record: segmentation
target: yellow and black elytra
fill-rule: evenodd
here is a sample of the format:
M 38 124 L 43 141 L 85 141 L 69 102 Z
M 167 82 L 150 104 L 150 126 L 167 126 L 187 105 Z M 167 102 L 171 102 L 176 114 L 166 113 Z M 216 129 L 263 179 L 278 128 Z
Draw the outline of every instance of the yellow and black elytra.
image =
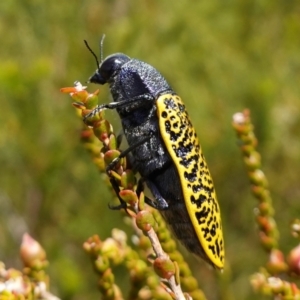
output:
M 176 236 L 185 246 L 189 251 L 201 257 L 210 264 L 219 269 L 224 268 L 224 246 L 220 211 L 212 179 L 205 160 L 194 128 L 191 123 L 184 105 L 179 96 L 175 93 L 161 74 L 152 66 L 139 60 L 133 59 L 122 53 L 118 53 L 109 56 L 101 61 L 95 73 L 90 77 L 89 82 L 100 84 L 108 83 L 113 99 L 111 103 L 99 105 L 87 118 L 103 109 L 116 109 L 121 119 L 123 130 L 129 146 L 120 156 L 124 156 L 131 151 L 133 167 L 141 176 L 141 183 L 146 183 L 155 200 L 147 198 L 146 203 L 159 210 Z M 89 49 L 97 59 L 95 55 L 86 43 Z

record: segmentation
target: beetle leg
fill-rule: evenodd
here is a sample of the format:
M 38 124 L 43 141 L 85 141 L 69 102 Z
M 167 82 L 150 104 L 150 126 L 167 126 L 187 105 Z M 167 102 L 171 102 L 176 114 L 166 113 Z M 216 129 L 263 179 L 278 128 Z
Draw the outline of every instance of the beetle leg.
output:
M 135 148 L 146 142 L 151 137 L 146 137 L 146 138 L 133 145 L 129 147 L 125 150 L 121 152 L 119 156 L 112 161 L 106 168 L 106 172 L 108 175 L 110 179 L 111 184 L 117 196 L 120 201 L 120 205 L 114 206 L 109 204 L 109 208 L 115 210 L 121 209 L 127 207 L 126 203 L 119 195 L 120 189 L 118 184 L 115 178 L 111 176 L 110 171 L 114 169 L 118 162 L 127 155 Z M 142 191 L 143 187 L 140 186 L 138 194 Z
M 137 189 L 136 188 L 136 193 L 138 196 L 138 198 L 143 190 L 144 192 L 144 184 L 145 182 L 144 178 L 140 178 L 138 182 Z M 145 195 L 144 194 L 145 201 L 148 205 L 156 209 L 157 209 L 157 203 Z
M 159 192 L 155 186 L 152 182 L 143 178 L 140 178 L 137 186 L 136 192 L 139 198 L 140 193 L 144 190 L 144 186 L 145 180 L 147 185 L 151 191 L 156 201 L 154 201 L 148 197 L 146 195 L 145 198 L 145 202 L 150 206 L 158 210 L 164 210 L 168 208 L 168 204 L 165 199 L 161 196 Z
M 166 200 L 163 198 L 158 190 L 155 185 L 152 181 L 143 179 L 141 178 L 138 183 L 137 194 L 138 195 L 140 194 L 143 189 L 143 184 L 145 181 L 147 185 L 151 191 L 155 199 L 155 201 L 146 196 L 145 197 L 145 202 L 152 207 L 158 210 L 164 210 L 168 209 L 169 206 Z M 120 198 L 119 193 L 120 190 L 118 185 L 115 179 L 111 177 L 110 172 L 116 166 L 118 162 L 135 148 L 143 144 L 148 140 L 150 139 L 150 135 L 142 140 L 135 144 L 129 147 L 125 150 L 107 166 L 106 171 L 111 180 L 112 185 L 117 194 L 118 198 L 120 199 L 121 205 L 117 206 L 117 210 L 119 207 L 122 208 L 124 207 L 124 201 Z
M 108 204 L 108 207 L 113 210 L 116 210 L 125 209 L 127 206 L 126 202 L 121 198 L 119 194 L 120 190 L 119 186 L 115 178 L 111 177 L 110 178 L 110 182 L 120 202 L 120 204 L 118 205 L 114 205 Z
M 144 100 L 153 100 L 155 99 L 152 95 L 148 94 L 143 94 L 145 95 L 140 95 L 136 97 L 134 97 L 125 101 L 116 102 L 112 102 L 110 103 L 97 105 L 92 111 L 83 118 L 83 122 L 87 125 L 89 125 L 89 119 L 94 117 L 95 115 L 99 114 L 100 111 L 106 109 L 114 109 L 122 107 L 127 106 L 132 103 L 141 101 L 140 102 L 140 104 L 136 106 L 143 106 L 144 104 Z
M 115 167 L 120 160 L 121 159 L 125 157 L 134 149 L 139 146 L 143 144 L 150 139 L 150 136 L 147 136 L 147 137 L 143 139 L 135 144 L 129 147 L 125 150 L 121 152 L 119 156 L 112 161 L 106 168 L 106 171 L 109 176 L 110 176 L 109 172 Z
M 165 210 L 169 208 L 169 206 L 166 200 L 163 198 L 153 182 L 149 180 L 145 180 L 146 183 L 149 188 L 155 199 L 155 201 L 147 197 L 145 197 L 145 202 L 150 206 L 158 210 Z
M 137 187 L 136 189 L 136 193 L 138 197 L 140 196 L 141 192 L 145 191 L 144 190 L 144 179 L 142 178 L 141 177 L 138 181 Z

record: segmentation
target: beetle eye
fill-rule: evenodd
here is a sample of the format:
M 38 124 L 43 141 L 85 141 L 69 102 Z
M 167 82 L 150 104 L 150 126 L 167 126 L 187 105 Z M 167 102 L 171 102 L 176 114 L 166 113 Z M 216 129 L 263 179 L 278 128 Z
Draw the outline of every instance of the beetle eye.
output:
M 112 54 L 114 55 L 108 57 L 104 60 L 100 66 L 99 71 L 101 75 L 101 77 L 107 81 L 109 81 L 111 77 L 113 77 L 116 73 L 117 71 L 121 69 L 122 65 L 130 60 L 131 59 L 127 56 L 123 54 Z
M 115 69 L 114 66 L 114 60 L 112 59 L 108 59 L 110 60 L 105 60 L 101 65 L 99 70 L 102 77 L 107 80 L 112 76 Z

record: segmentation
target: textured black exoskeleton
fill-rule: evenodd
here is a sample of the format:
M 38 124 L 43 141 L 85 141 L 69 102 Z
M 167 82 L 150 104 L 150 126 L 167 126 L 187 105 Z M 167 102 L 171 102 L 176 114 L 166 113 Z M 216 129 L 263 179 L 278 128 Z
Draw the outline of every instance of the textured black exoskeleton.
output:
M 178 97 L 161 74 L 152 66 L 136 59 L 132 59 L 120 52 L 109 56 L 102 61 L 94 74 L 90 77 L 89 82 L 103 85 L 108 83 L 113 99 L 112 103 L 100 105 L 96 110 L 105 108 L 116 109 L 120 117 L 124 133 L 130 149 L 126 153 L 130 151 L 132 155 L 133 168 L 138 171 L 142 180 L 148 187 L 152 193 L 154 200 L 147 199 L 147 203 L 159 210 L 170 226 L 178 239 L 193 253 L 201 257 L 211 264 L 219 268 L 223 268 L 223 239 L 220 245 L 208 246 L 214 255 L 222 258 L 220 264 L 211 258 L 199 237 L 191 220 L 184 195 L 183 181 L 179 175 L 179 170 L 176 166 L 164 139 L 163 139 L 159 125 L 159 121 L 157 101 L 161 96 L 168 95 L 172 104 L 172 97 Z M 184 145 L 179 144 L 176 150 L 180 159 L 185 157 L 185 151 L 195 151 L 200 149 L 190 149 Z M 197 187 L 205 189 L 210 193 L 214 193 L 213 187 L 209 189 L 201 181 Z M 195 152 L 191 161 L 202 155 Z M 206 212 L 199 217 L 204 217 L 210 212 Z M 186 178 L 192 182 L 196 178 Z M 217 223 L 217 231 L 222 226 Z M 185 159 L 186 165 L 190 162 Z M 195 199 L 194 204 L 199 202 Z M 183 132 L 187 129 L 181 128 Z
M 123 130 L 132 154 L 132 162 L 135 169 L 140 173 L 141 177 L 151 191 L 156 201 L 150 204 L 160 210 L 169 210 L 173 207 L 184 206 L 178 175 L 176 170 L 161 138 L 158 125 L 155 101 L 161 95 L 170 93 L 175 94 L 169 85 L 160 73 L 150 65 L 141 61 L 135 59 L 131 59 L 127 56 L 121 53 L 117 53 L 109 56 L 104 60 L 96 71 L 94 75 L 89 78 L 89 82 L 99 84 L 109 84 L 110 89 L 114 102 L 108 105 L 112 105 L 117 111 L 121 119 Z M 174 223 L 177 223 L 176 215 L 174 215 Z

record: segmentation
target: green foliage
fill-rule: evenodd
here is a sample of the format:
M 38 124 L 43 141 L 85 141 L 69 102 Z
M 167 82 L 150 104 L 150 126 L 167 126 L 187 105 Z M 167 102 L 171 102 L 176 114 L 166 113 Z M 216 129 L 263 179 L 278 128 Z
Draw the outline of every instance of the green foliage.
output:
M 222 212 L 227 260 L 231 266 L 232 277 L 221 294 L 228 295 L 230 289 L 235 291 L 236 299 L 255 299 L 249 283 L 249 277 L 265 259 L 256 239 L 253 211 L 255 204 L 250 194 L 246 175 L 230 124 L 232 115 L 247 106 L 251 111 L 259 141 L 259 149 L 264 159 L 264 170 L 268 177 L 276 211 L 275 216 L 281 235 L 280 243 L 284 251 L 290 249 L 289 222 L 300 214 L 299 199 L 300 123 L 299 86 L 300 62 L 300 1 L 233 0 L 227 1 L 138 1 L 118 0 L 114 1 L 96 0 L 66 2 L 33 0 L 0 2 L 1 25 L 0 112 L 0 258 L 8 265 L 18 265 L 17 254 L 22 235 L 26 230 L 43 245 L 47 252 L 50 265 L 51 285 L 63 299 L 93 299 L 98 296 L 90 267 L 81 246 L 88 236 L 97 233 L 104 238 L 110 233 L 112 227 L 126 228 L 119 214 L 106 208 L 111 196 L 79 140 L 79 123 L 66 96 L 59 93 L 59 87 L 72 85 L 75 80 L 85 81 L 93 72 L 96 67 L 94 59 L 84 46 L 83 39 L 87 39 L 96 52 L 101 35 L 106 34 L 104 55 L 121 52 L 150 63 L 163 73 L 184 101 L 196 128 L 210 169 L 214 179 Z M 194 257 L 190 257 L 202 287 L 210 299 L 220 299 L 211 271 L 194 262 Z M 100 94 L 102 103 L 109 101 L 107 87 L 101 87 Z M 70 259 L 77 267 L 72 267 L 76 277 L 63 269 L 70 268 Z M 116 129 L 118 122 L 116 115 L 112 114 Z M 71 285 L 68 280 L 81 283 Z

